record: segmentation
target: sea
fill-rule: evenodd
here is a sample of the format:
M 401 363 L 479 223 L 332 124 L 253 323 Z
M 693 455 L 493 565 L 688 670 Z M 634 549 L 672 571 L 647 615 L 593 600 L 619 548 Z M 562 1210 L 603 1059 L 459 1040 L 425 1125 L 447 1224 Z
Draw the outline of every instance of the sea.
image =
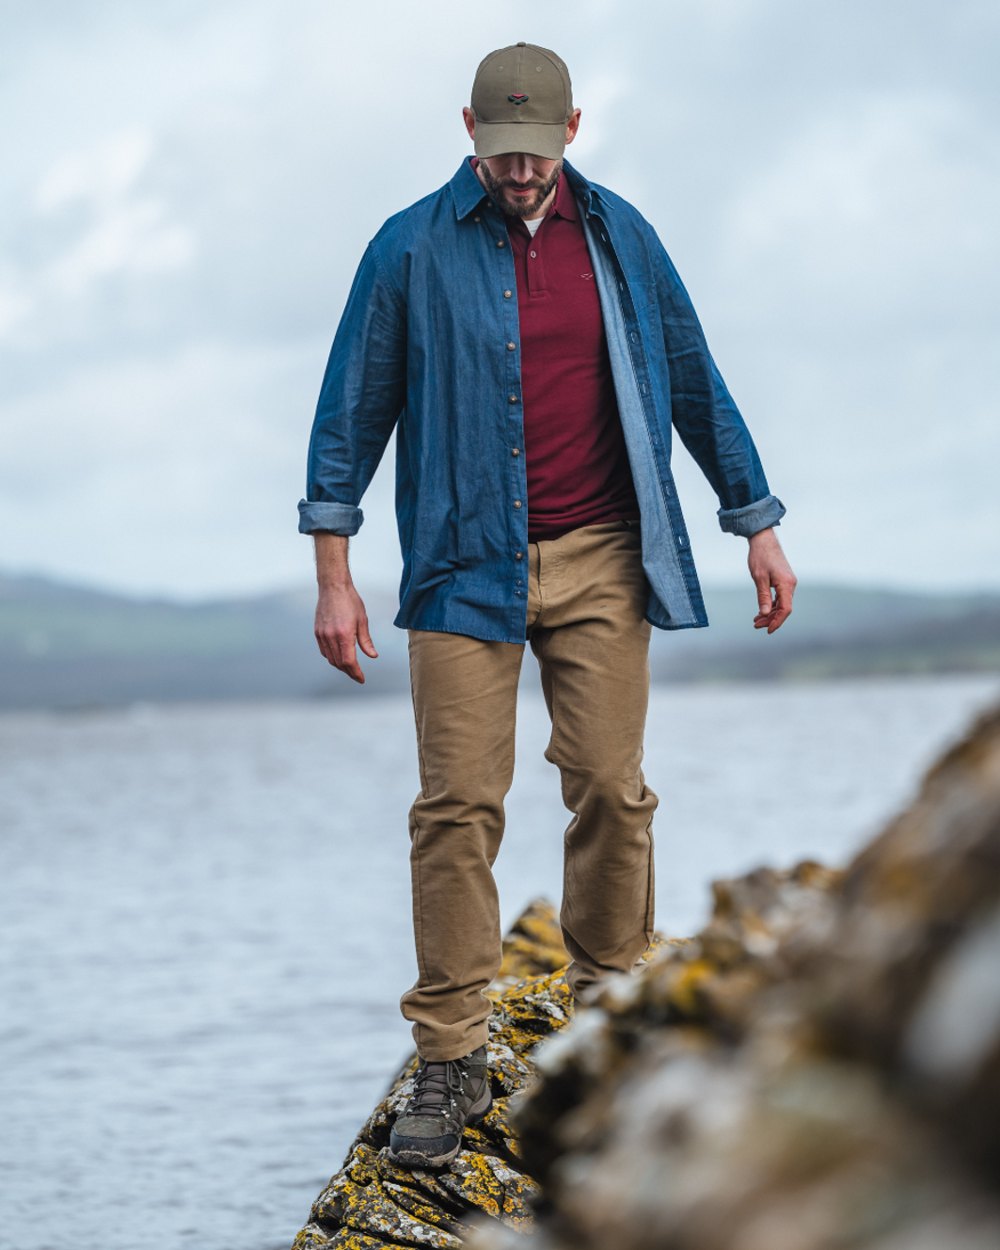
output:
M 411 707 L 407 696 L 292 703 L 157 705 L 63 713 L 0 715 L 0 1249 L 14 1250 L 287 1250 L 327 1178 L 338 1169 L 356 1131 L 412 1047 L 397 1001 L 416 975 L 410 932 L 407 809 L 417 790 Z M 655 823 L 658 928 L 669 935 L 693 934 L 709 917 L 710 880 L 810 858 L 841 865 L 914 795 L 921 771 L 980 711 L 1000 699 L 1000 676 L 853 681 L 811 685 L 660 686 L 653 689 L 644 772 L 661 799 Z M 563 811 L 556 770 L 543 759 L 548 720 L 539 694 L 526 690 L 519 704 L 518 767 L 497 874 L 506 924 L 535 896 L 560 897 Z

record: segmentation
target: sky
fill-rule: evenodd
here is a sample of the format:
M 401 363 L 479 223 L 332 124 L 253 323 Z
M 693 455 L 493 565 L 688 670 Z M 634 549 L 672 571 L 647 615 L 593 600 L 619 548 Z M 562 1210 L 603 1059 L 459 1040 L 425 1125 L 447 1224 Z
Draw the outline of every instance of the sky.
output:
M 990 0 L 837 0 L 537 1 L 529 6 L 327 0 L 3 0 L 0 105 L 4 193 L 0 227 L 0 570 L 43 573 L 133 593 L 200 599 L 302 585 L 312 579 L 311 543 L 295 532 L 309 430 L 328 349 L 363 247 L 386 217 L 447 181 L 471 149 L 460 117 L 478 60 L 490 50 L 522 39 L 553 48 L 568 62 L 583 123 L 571 159 L 585 175 L 629 198 L 656 227 L 694 299 L 716 360 L 754 435 L 772 488 L 789 509 L 779 532 L 801 583 L 839 581 L 929 589 L 1000 589 L 1000 418 L 1000 230 L 1000 8 Z M 745 576 L 746 542 L 718 531 L 713 494 L 678 445 L 675 471 L 703 580 L 733 584 Z M 399 576 L 390 451 L 363 503 L 367 520 L 351 549 L 358 587 L 393 587 Z

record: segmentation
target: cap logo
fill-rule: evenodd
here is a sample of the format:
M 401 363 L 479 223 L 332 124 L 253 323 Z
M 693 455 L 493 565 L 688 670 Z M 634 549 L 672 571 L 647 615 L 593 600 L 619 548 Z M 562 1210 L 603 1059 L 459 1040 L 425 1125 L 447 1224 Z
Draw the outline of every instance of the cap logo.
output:
M 522 93 L 513 93 L 508 95 L 508 101 L 512 103 L 516 106 L 522 105 L 529 100 L 529 95 Z

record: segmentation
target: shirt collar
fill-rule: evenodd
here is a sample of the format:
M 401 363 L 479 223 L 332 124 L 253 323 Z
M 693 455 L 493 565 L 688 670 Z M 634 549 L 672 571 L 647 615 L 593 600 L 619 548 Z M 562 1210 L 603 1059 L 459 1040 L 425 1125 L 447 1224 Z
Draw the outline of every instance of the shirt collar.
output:
M 464 160 L 449 184 L 453 199 L 457 219 L 461 220 L 470 215 L 482 202 L 486 195 L 484 188 L 471 164 L 472 157 L 468 157 Z

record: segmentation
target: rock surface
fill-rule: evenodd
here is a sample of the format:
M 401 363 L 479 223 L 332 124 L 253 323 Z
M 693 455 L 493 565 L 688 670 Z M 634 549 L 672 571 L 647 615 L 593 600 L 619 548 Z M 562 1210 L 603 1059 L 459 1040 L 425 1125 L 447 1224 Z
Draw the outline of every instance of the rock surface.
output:
M 987 716 L 931 769 L 915 802 L 841 872 L 806 862 L 784 873 L 765 869 L 715 884 L 712 917 L 695 939 L 662 943 L 638 976 L 609 979 L 563 1031 L 574 1011 L 560 970 L 565 958 L 552 910 L 540 904 L 527 911 L 508 939 L 491 1028 L 490 1059 L 496 1105 L 448 1172 L 411 1174 L 392 1167 L 383 1154 L 389 1126 L 416 1066 L 412 1059 L 360 1133 L 344 1166 L 320 1196 L 294 1250 L 467 1246 L 470 1250 L 861 1250 L 996 1250 L 1000 1239 L 1000 708 Z
M 1000 717 L 998 708 L 931 769 L 915 802 L 839 874 L 805 863 L 786 875 L 763 870 L 716 886 L 713 919 L 691 943 L 661 952 L 640 977 L 610 981 L 568 1030 L 536 1054 L 539 1079 L 525 1099 L 515 1126 L 524 1163 L 541 1185 L 544 1200 L 533 1232 L 516 1238 L 494 1225 L 467 1241 L 469 1250 L 913 1250 L 994 1250 L 1000 1243 Z
M 572 1014 L 572 1000 L 561 972 L 568 960 L 552 905 L 540 901 L 527 908 L 505 939 L 502 969 L 490 993 L 496 1005 L 490 1024 L 489 1063 L 495 1104 L 483 1122 L 466 1132 L 462 1151 L 447 1171 L 408 1171 L 394 1166 L 386 1155 L 390 1126 L 411 1090 L 417 1057 L 412 1057 L 393 1081 L 386 1096 L 362 1128 L 343 1165 L 314 1203 L 309 1221 L 295 1239 L 293 1250 L 397 1250 L 414 1247 L 460 1247 L 469 1231 L 471 1216 L 486 1215 L 520 1229 L 532 1223 L 530 1204 L 538 1188 L 522 1167 L 510 1122 L 510 1097 L 523 1089 L 534 1072 L 528 1057 L 540 1041 L 565 1025 Z

